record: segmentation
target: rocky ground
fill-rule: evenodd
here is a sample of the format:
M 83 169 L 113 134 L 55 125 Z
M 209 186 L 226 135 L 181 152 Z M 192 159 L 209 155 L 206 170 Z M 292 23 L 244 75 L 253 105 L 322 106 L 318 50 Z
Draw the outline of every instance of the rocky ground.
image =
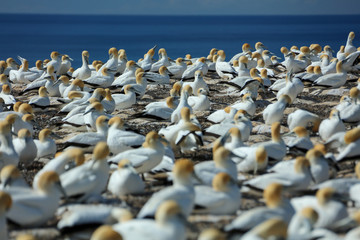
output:
M 282 124 L 282 132 L 287 132 L 286 123 L 287 115 L 299 108 L 318 114 L 322 119 L 327 118 L 331 110 L 339 101 L 342 95 L 347 94 L 349 89 L 357 84 L 354 82 L 348 82 L 345 86 L 337 90 L 325 90 L 318 92 L 315 87 L 306 87 L 296 100 L 290 107 L 286 109 Z M 140 119 L 132 117 L 134 114 L 142 111 L 147 104 L 154 101 L 158 101 L 168 96 L 170 86 L 151 86 L 145 96 L 140 100 L 130 109 L 115 112 L 112 114 L 121 116 L 131 128 L 144 135 L 153 130 L 158 131 L 160 128 L 168 126 L 170 122 L 147 119 Z M 195 113 L 201 124 L 203 129 L 210 126 L 210 122 L 206 121 L 206 117 L 215 110 L 224 108 L 230 104 L 240 99 L 239 94 L 236 92 L 229 95 L 227 86 L 219 84 L 220 79 L 218 79 L 216 74 L 208 74 L 205 79 L 209 86 L 210 90 L 210 98 L 213 103 L 211 111 L 205 112 Z M 148 176 L 146 183 L 146 193 L 142 195 L 132 196 L 127 196 L 121 199 L 118 199 L 109 193 L 105 193 L 106 203 L 116 206 L 128 206 L 133 214 L 137 213 L 153 192 L 157 191 L 170 184 L 163 180 L 162 175 L 156 176 Z M 71 130 L 60 127 L 62 116 L 57 113 L 61 105 L 53 98 L 53 106 L 45 112 L 36 113 L 36 121 L 42 129 L 46 127 L 51 129 L 62 138 L 57 141 L 59 151 L 63 150 L 64 146 L 63 142 L 71 136 L 77 133 Z M 220 229 L 226 224 L 236 217 L 234 216 L 213 216 L 196 214 L 196 210 L 189 219 L 191 226 L 188 231 L 188 239 L 196 239 L 199 233 L 204 229 L 210 227 L 214 227 Z M 49 225 L 40 228 L 32 229 L 26 229 L 10 224 L 10 234 L 13 239 L 20 233 L 30 232 L 36 235 L 41 239 L 64 239 L 70 236 L 74 236 L 74 230 L 68 230 L 64 232 L 60 232 L 56 227 L 57 219 L 55 218 L 47 224 Z M 186 157 L 192 159 L 195 163 L 212 159 L 212 143 L 215 137 L 205 136 L 205 141 L 203 146 L 197 151 L 190 154 L 184 154 L 176 153 L 176 158 Z M 258 106 L 256 114 L 253 120 L 253 127 L 263 123 L 261 112 L 267 105 L 275 101 L 275 94 L 271 92 L 267 92 L 260 95 L 257 102 Z M 248 194 L 242 196 L 241 205 L 241 211 L 245 211 L 254 207 L 264 205 L 261 194 Z M 46 160 L 42 158 L 42 161 L 37 161 L 27 168 L 21 167 L 22 173 L 30 185 L 35 174 L 43 165 Z M 354 161 L 340 164 L 340 171 L 336 173 L 334 177 L 342 177 L 352 175 L 354 167 Z M 253 143 L 270 139 L 270 132 L 260 133 L 252 132 L 251 136 L 247 144 L 251 145 Z M 23 87 L 21 86 L 14 86 L 14 95 L 19 101 L 27 102 L 29 98 L 38 93 L 34 91 L 21 96 L 19 94 Z M 320 142 L 319 137 L 313 132 L 311 138 L 314 142 Z M 36 138 L 40 129 L 37 129 L 34 137 Z M 244 178 L 254 177 L 252 175 L 244 175 Z M 348 79 L 355 79 L 352 75 Z M 81 229 L 81 231 L 86 232 L 86 229 Z M 95 229 L 94 225 L 89 229 Z M 348 129 L 352 126 L 347 125 Z

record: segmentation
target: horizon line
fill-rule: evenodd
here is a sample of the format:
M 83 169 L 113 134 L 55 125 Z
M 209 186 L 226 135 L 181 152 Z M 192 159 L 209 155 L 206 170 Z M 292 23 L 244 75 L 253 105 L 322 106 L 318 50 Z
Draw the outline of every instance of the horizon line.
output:
M 151 17 L 155 16 L 172 17 L 182 16 L 197 17 L 232 17 L 239 17 L 244 16 L 248 17 L 263 16 L 269 17 L 274 16 L 291 17 L 312 16 L 312 17 L 316 16 L 320 17 L 325 16 L 360 16 L 360 12 L 359 14 L 303 14 L 175 14 L 171 15 L 167 14 L 122 14 L 90 13 L 10 13 L 0 12 L 0 15 L 61 15 L 84 16 L 147 16 Z

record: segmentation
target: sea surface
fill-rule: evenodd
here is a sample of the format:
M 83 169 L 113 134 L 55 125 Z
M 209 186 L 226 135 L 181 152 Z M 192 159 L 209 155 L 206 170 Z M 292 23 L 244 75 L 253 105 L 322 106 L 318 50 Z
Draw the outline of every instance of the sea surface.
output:
M 228 59 L 240 51 L 242 44 L 246 42 L 254 46 L 256 42 L 261 41 L 272 52 L 280 56 L 280 49 L 283 45 L 289 48 L 294 45 L 300 46 L 318 43 L 323 46 L 330 45 L 336 53 L 340 46 L 345 44 L 349 32 L 353 31 L 357 34 L 354 42 L 355 46 L 360 46 L 360 15 L 340 16 L 121 16 L 97 15 L 93 16 L 81 15 L 39 15 L 17 14 L 0 14 L 0 59 L 11 57 L 15 58 L 19 55 L 29 60 L 31 67 L 36 60 L 50 58 L 50 53 L 55 50 L 68 55 L 74 59 L 73 64 L 75 68 L 81 66 L 81 53 L 84 49 L 90 52 L 90 61 L 97 59 L 105 61 L 108 59 L 108 51 L 110 47 L 122 48 L 126 50 L 128 59 L 138 60 L 155 44 L 166 49 L 171 58 L 183 57 L 189 52 L 193 57 L 206 56 L 212 47 L 225 50 Z

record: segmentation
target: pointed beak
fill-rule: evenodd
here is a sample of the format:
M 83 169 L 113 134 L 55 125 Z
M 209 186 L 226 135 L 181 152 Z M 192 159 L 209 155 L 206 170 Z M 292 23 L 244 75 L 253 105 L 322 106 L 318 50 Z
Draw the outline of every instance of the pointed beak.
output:
M 65 199 L 69 199 L 68 198 L 67 194 L 65 190 L 62 186 L 60 182 L 59 181 L 56 185 L 57 187 L 63 195 Z
M 237 153 L 231 152 L 230 157 L 234 157 L 242 159 L 245 159 L 247 156 L 247 154 L 243 153 Z
M 257 174 L 258 167 L 258 163 L 259 162 L 255 161 L 255 165 L 253 173 L 254 175 Z
M 226 142 L 230 135 L 230 134 L 229 130 L 228 133 L 227 131 L 225 135 L 224 133 L 224 135 L 220 137 L 220 143 L 223 147 L 224 146 Z
M 316 181 L 311 171 L 311 167 L 309 165 L 308 169 L 312 182 L 316 184 Z
M 8 178 L 4 181 L 4 188 L 9 185 L 11 184 L 11 178 L 10 177 Z
M 96 111 L 94 110 L 96 109 L 92 108 L 87 111 L 82 114 L 85 115 L 91 112 Z
M 296 135 L 295 134 L 294 132 L 290 132 L 282 134 L 283 137 L 292 136 Z

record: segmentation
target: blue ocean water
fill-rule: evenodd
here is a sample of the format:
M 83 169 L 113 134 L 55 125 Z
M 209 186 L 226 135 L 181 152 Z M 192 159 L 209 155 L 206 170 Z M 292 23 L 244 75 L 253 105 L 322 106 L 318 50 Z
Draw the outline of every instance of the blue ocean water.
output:
M 169 56 L 173 58 L 182 57 L 188 53 L 195 57 L 206 56 L 212 47 L 225 50 L 229 58 L 240 51 L 243 43 L 248 42 L 253 46 L 257 41 L 261 41 L 273 52 L 281 56 L 279 51 L 282 46 L 290 47 L 294 45 L 301 46 L 319 42 L 322 46 L 329 45 L 336 51 L 346 43 L 347 36 L 350 31 L 354 31 L 356 35 L 354 42 L 356 46 L 360 45 L 360 15 L 342 16 L 112 16 L 52 15 L 0 14 L 1 29 L 0 34 L 0 60 L 19 55 L 29 60 L 32 66 L 37 59 L 49 58 L 50 52 L 56 50 L 63 54 L 67 54 L 74 59 L 73 65 L 75 68 L 81 65 L 81 51 L 87 49 L 90 53 L 90 61 L 97 59 L 106 61 L 108 57 L 107 51 L 111 47 L 122 48 L 126 50 L 128 59 L 136 60 L 144 55 L 148 49 L 156 45 L 166 48 Z

